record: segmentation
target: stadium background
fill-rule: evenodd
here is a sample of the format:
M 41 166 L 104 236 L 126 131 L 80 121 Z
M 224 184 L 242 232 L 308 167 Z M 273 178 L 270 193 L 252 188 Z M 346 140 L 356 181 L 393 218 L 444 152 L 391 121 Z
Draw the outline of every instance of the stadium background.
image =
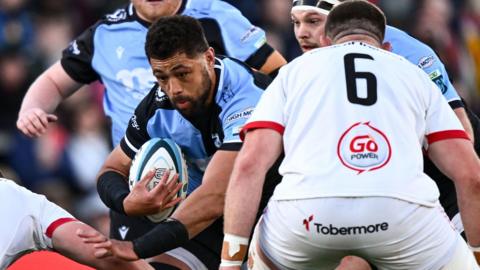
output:
M 87 86 L 63 103 L 57 111 L 59 122 L 52 125 L 43 137 L 33 140 L 20 135 L 16 130 L 15 123 L 22 98 L 28 87 L 41 72 L 61 57 L 61 51 L 73 38 L 103 15 L 126 3 L 126 0 L 0 0 L 0 168 L 5 174 L 33 191 L 44 194 L 50 199 L 68 210 L 76 216 L 104 232 L 108 227 L 107 210 L 99 200 L 95 188 L 95 175 L 110 150 L 107 125 L 101 107 L 102 85 L 97 83 Z M 451 79 L 460 94 L 475 112 L 480 113 L 480 0 L 372 0 L 386 12 L 389 24 L 399 27 L 431 46 L 437 53 L 445 64 Z M 268 41 L 290 61 L 301 53 L 294 38 L 290 17 L 291 0 L 226 0 L 238 8 L 255 24 L 266 30 Z M 65 269 L 67 261 L 53 254 L 43 252 L 38 254 L 26 256 L 9 269 L 27 269 Z M 88 268 L 68 265 L 68 269 L 86 269 Z

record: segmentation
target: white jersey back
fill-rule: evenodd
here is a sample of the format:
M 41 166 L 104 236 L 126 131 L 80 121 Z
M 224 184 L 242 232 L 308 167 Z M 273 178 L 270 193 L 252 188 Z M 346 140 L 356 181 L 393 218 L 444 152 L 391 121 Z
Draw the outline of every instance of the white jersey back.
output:
M 382 196 L 393 197 L 426 205 L 434 205 L 439 195 L 435 183 L 423 172 L 422 145 L 447 138 L 468 138 L 461 125 L 443 97 L 424 72 L 401 57 L 360 42 L 350 42 L 316 50 L 305 54 L 281 69 L 279 74 L 266 91 L 242 133 L 253 128 L 271 128 L 283 133 L 285 157 L 279 171 L 284 177 L 276 189 L 272 199 L 296 199 L 321 197 Z
M 38 250 L 52 249 L 52 244 L 51 237 L 55 229 L 66 222 L 74 220 L 70 214 L 58 206 L 49 201 L 42 195 L 36 194 L 16 184 L 12 181 L 0 178 L 0 197 L 2 201 L 2 205 L 0 205 L 0 216 L 4 219 L 0 223 L 0 269 L 4 269 L 15 260 L 26 253 Z

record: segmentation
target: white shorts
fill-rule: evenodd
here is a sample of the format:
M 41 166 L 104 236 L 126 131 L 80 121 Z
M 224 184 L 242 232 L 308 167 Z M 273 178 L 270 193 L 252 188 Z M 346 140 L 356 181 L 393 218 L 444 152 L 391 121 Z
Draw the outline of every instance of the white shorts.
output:
M 24 254 L 36 250 L 52 249 L 52 244 L 51 237 L 56 228 L 65 223 L 75 220 L 70 214 L 60 207 L 49 201 L 42 195 L 36 194 L 18 185 L 11 181 L 0 178 L 0 196 L 2 203 L 0 206 L 0 215 L 3 219 L 0 223 L 0 269 L 4 269 L 15 260 Z
M 366 259 L 380 269 L 417 269 L 440 269 L 446 265 L 456 265 L 457 269 L 477 269 L 473 255 L 466 246 L 464 241 L 456 231 L 441 207 L 427 207 L 392 198 L 380 197 L 367 197 L 363 198 L 326 198 L 280 201 L 270 201 L 256 230 L 258 245 L 265 255 L 280 269 L 334 269 L 345 255 L 355 255 Z

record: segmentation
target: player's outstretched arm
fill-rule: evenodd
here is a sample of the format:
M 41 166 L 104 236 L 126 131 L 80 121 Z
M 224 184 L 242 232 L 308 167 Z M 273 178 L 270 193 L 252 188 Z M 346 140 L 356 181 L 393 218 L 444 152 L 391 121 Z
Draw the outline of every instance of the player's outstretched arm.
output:
M 257 129 L 247 133 L 243 146 L 238 156 L 231 176 L 226 195 L 225 211 L 224 216 L 224 231 L 225 235 L 222 252 L 222 265 L 221 269 L 233 269 L 240 266 L 245 255 L 249 237 L 254 224 L 259 205 L 266 173 L 281 153 L 283 149 L 282 144 L 282 136 L 276 131 L 269 129 Z
M 49 123 L 57 120 L 57 116 L 53 114 L 59 103 L 81 87 L 81 85 L 73 80 L 65 71 L 58 61 L 38 77 L 28 90 L 23 100 L 17 121 L 17 128 L 24 134 L 30 137 L 38 137 L 45 133 Z
M 435 142 L 429 146 L 428 152 L 429 156 L 438 168 L 446 175 L 455 182 L 456 191 L 463 224 L 469 244 L 475 247 L 480 247 L 480 230 L 477 228 L 480 223 L 480 197 L 477 195 L 480 194 L 480 161 L 470 141 L 463 139 L 449 139 Z
M 88 225 L 80 222 L 69 222 L 62 225 L 55 230 L 52 236 L 52 242 L 54 249 L 63 255 L 83 264 L 93 267 L 96 269 L 123 269 L 128 270 L 153 269 L 149 264 L 142 260 L 131 262 L 125 261 L 111 256 L 103 258 L 100 256 L 96 256 L 95 252 L 99 252 L 97 248 L 95 248 L 96 242 L 90 241 L 92 242 L 86 241 L 76 235 L 79 234 L 84 234 L 93 237 L 98 241 L 102 240 L 103 242 L 107 241 L 107 238 L 97 231 Z

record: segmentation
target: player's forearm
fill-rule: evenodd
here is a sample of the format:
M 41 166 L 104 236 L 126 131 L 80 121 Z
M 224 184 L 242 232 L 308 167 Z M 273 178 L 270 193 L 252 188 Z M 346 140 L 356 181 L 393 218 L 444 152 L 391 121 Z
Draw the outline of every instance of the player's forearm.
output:
M 224 231 L 227 233 L 245 237 L 249 237 L 254 224 L 259 205 L 262 192 L 262 188 L 265 177 L 265 173 L 257 167 L 249 165 L 249 161 L 243 163 L 240 159 L 233 172 L 227 192 L 224 214 Z
M 468 241 L 470 245 L 476 247 L 480 247 L 480 230 L 477 228 L 480 223 L 480 197 L 477 195 L 480 194 L 480 177 L 477 173 L 476 175 L 472 175 L 467 179 L 462 182 L 466 184 L 456 186 L 457 192 L 458 202 L 463 224 Z
M 277 70 L 281 67 L 287 63 L 287 62 L 284 58 L 278 51 L 274 51 L 266 60 L 264 64 L 261 66 L 260 71 L 266 74 L 269 74 Z
M 225 189 L 221 188 L 216 190 L 202 185 L 189 195 L 179 206 L 173 214 L 172 217 L 180 221 L 187 228 L 190 239 L 194 237 L 223 215 L 223 210 L 225 195 Z
M 61 101 L 77 90 L 81 85 L 70 78 L 68 74 L 64 71 L 59 62 L 57 62 L 36 79 L 32 85 L 29 88 L 21 105 L 20 114 L 25 111 L 34 108 L 39 108 L 49 113 L 53 112 Z
M 469 137 L 473 144 L 474 140 L 474 136 L 473 129 L 467 114 L 464 108 L 463 107 L 459 107 L 459 108 L 454 109 L 454 111 L 457 117 L 460 121 L 462 125 Z

